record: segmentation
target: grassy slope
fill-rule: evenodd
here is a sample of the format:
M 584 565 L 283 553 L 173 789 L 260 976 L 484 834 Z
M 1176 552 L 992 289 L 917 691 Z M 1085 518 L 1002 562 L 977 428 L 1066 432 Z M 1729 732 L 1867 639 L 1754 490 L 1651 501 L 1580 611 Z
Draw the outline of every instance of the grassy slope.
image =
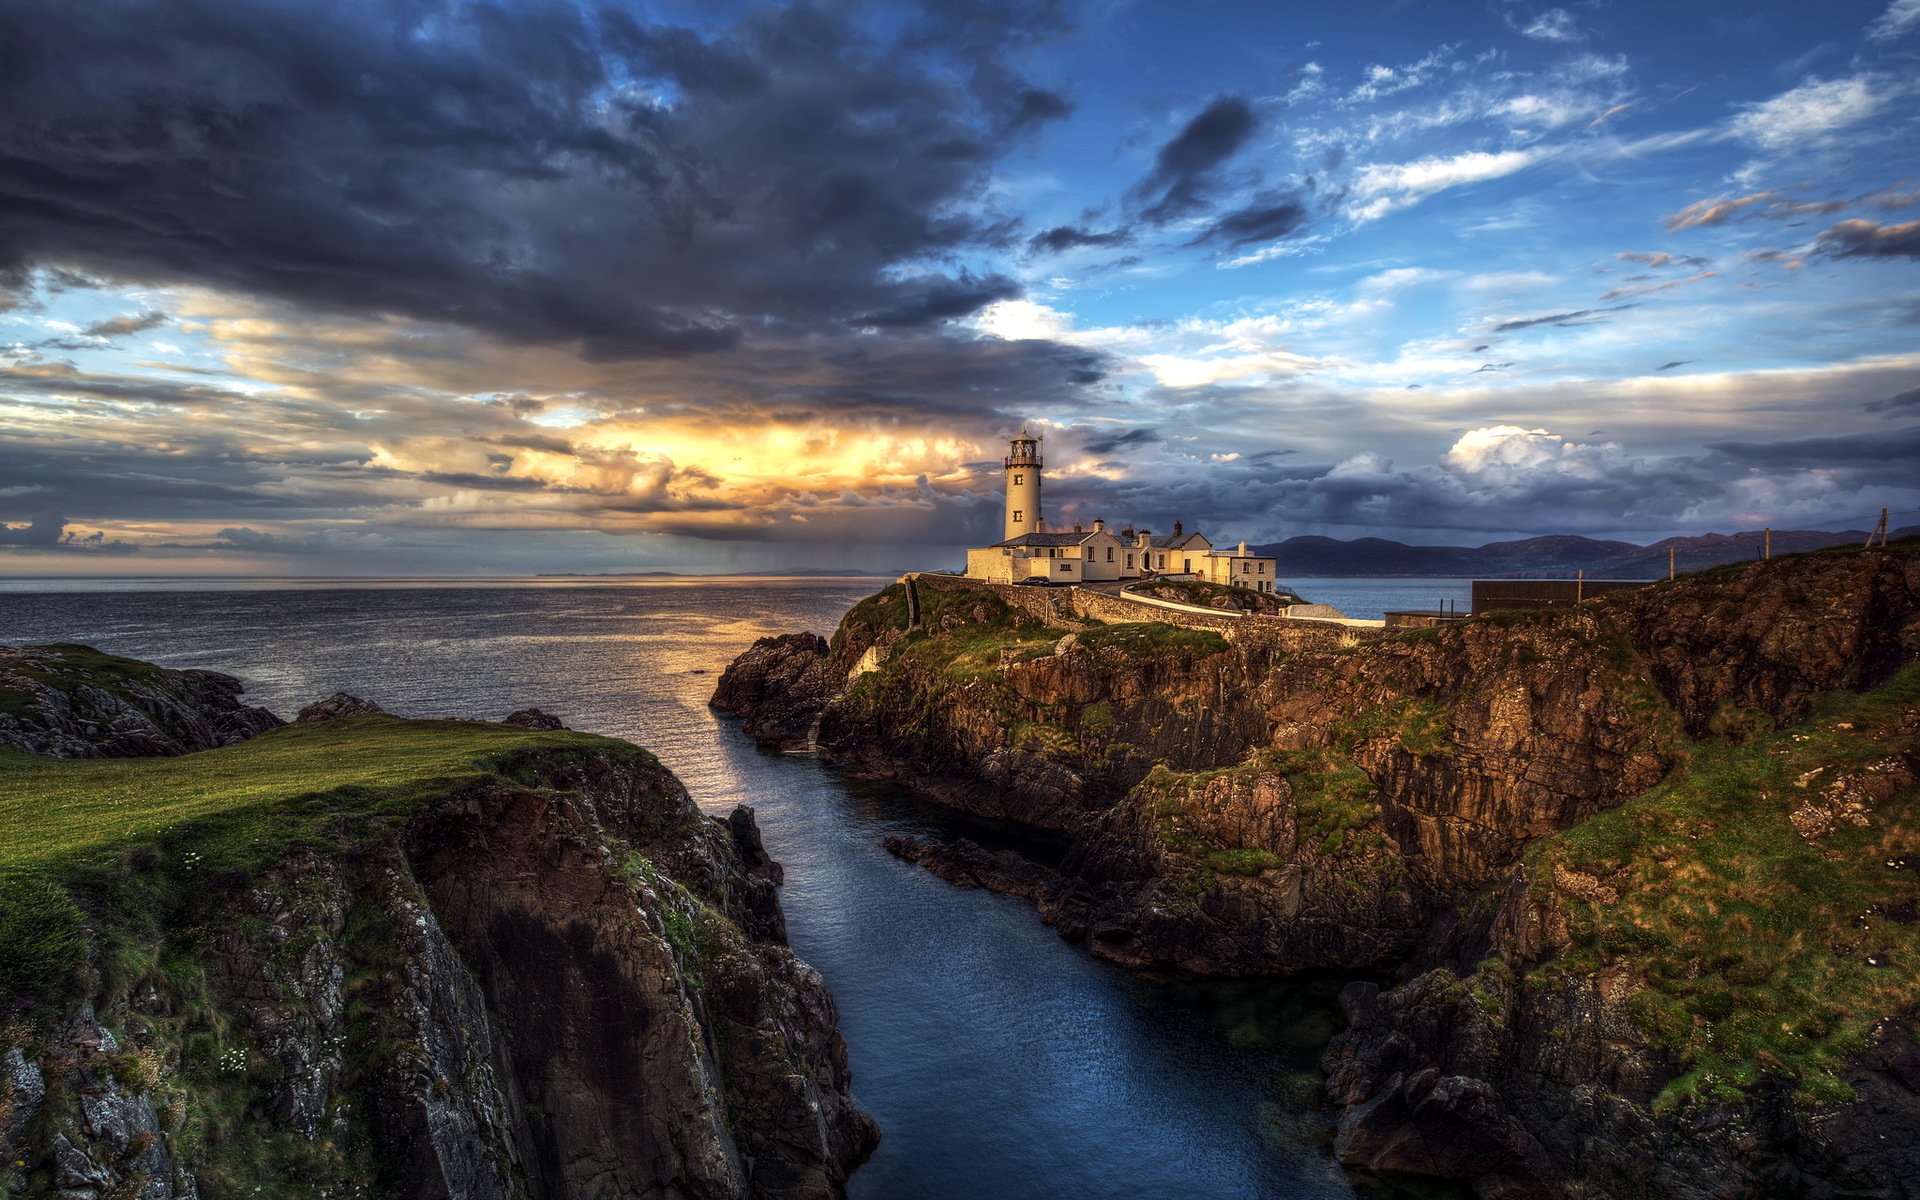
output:
M 1689 762 L 1654 790 L 1538 845 L 1528 863 L 1536 887 L 1552 887 L 1569 912 L 1570 950 L 1534 971 L 1534 983 L 1552 988 L 1565 973 L 1590 978 L 1622 975 L 1632 982 L 1627 1011 L 1650 1040 L 1672 1053 L 1686 1072 L 1661 1097 L 1664 1107 L 1701 1094 L 1729 1100 L 1769 1076 L 1794 1082 L 1803 1101 L 1839 1099 L 1851 1094 L 1839 1074 L 1876 1021 L 1905 1018 L 1920 1007 L 1920 880 L 1909 857 L 1920 836 L 1920 788 L 1866 802 L 1857 815 L 1812 841 L 1798 833 L 1789 816 L 1844 778 L 1863 779 L 1892 756 L 1920 754 L 1920 667 L 1912 667 L 1867 695 L 1830 697 L 1809 721 L 1742 745 L 1697 745 Z
M 515 756 L 537 750 L 594 749 L 630 756 L 646 753 L 621 742 L 568 731 L 537 732 L 496 724 L 362 717 L 279 729 L 237 745 L 177 758 L 64 760 L 0 751 L 0 997 L 46 987 L 72 965 L 87 918 L 80 903 L 114 877 L 137 852 L 155 853 L 165 874 L 189 876 L 265 866 L 300 845 L 339 845 L 345 824 L 402 817 L 454 787 L 508 771 Z

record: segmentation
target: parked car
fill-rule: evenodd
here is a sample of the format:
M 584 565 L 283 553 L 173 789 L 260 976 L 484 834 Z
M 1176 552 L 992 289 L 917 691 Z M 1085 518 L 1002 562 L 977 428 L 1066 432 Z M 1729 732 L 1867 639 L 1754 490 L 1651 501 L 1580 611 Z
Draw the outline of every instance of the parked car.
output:
M 1016 581 L 1016 585 L 1027 586 L 1036 586 L 1045 587 L 1052 586 L 1052 581 L 1042 577 L 1034 576 L 1030 576 Z

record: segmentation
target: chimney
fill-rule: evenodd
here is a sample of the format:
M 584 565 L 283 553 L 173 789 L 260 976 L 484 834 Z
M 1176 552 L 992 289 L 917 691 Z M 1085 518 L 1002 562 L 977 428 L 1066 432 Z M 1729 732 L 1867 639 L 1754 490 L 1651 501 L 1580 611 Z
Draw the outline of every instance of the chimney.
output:
M 1095 518 L 1092 527 L 1094 532 L 1104 532 L 1105 528 L 1105 523 L 1103 518 Z
M 1081 522 L 1077 521 L 1074 524 L 1074 530 L 1075 534 L 1084 532 L 1082 526 Z
M 1243 539 L 1238 543 L 1238 554 L 1243 557 L 1247 556 L 1247 542 Z
M 1176 520 L 1173 527 L 1173 536 L 1177 537 L 1181 536 L 1183 527 L 1181 522 Z
M 1043 515 L 1037 518 L 1037 532 L 1043 533 L 1047 532 L 1047 522 Z

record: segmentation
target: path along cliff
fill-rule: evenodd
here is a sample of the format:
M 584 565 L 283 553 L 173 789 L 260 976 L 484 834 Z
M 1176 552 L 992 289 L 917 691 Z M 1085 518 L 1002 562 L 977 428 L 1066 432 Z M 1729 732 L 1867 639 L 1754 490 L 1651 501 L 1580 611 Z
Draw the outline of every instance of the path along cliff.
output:
M 60 646 L 0 650 L 0 1193 L 78 1199 L 258 1196 L 816 1198 L 835 1197 L 878 1135 L 851 1100 L 845 1050 L 824 982 L 786 948 L 775 864 L 763 850 L 750 808 L 708 818 L 649 753 L 626 743 L 572 732 L 533 709 L 502 722 L 400 720 L 344 695 L 313 706 L 294 726 L 240 702 L 239 682 Z
M 1046 623 L 980 588 L 919 588 L 917 625 L 898 584 L 854 607 L 828 642 L 808 636 L 763 641 L 733 665 L 714 698 L 766 743 L 790 745 L 812 727 L 821 755 L 854 771 L 895 779 L 944 805 L 1065 835 L 1073 846 L 1058 871 L 1011 863 L 967 843 L 895 848 L 951 879 L 1031 896 L 1043 917 L 1099 955 L 1129 965 L 1240 975 L 1346 970 L 1349 1027 L 1327 1051 L 1341 1158 L 1357 1168 L 1469 1180 L 1487 1196 L 1920 1196 L 1920 1061 L 1909 1032 L 1920 1005 L 1914 837 L 1920 752 L 1920 542 L 1879 551 L 1830 552 L 1728 568 L 1558 611 L 1491 617 L 1344 646 L 1155 624 Z

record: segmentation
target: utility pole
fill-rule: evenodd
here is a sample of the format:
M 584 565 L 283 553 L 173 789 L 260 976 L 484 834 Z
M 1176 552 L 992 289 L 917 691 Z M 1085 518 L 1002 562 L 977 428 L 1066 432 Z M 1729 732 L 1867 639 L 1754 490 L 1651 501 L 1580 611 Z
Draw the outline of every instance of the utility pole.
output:
M 1670 545 L 1669 550 L 1669 581 L 1673 581 L 1676 577 L 1676 548 Z
M 1577 574 L 1576 595 L 1576 603 L 1583 602 L 1584 584 L 1584 569 L 1580 569 Z
M 1886 546 L 1886 540 L 1889 512 L 1888 508 L 1883 508 L 1877 524 L 1874 529 L 1869 535 L 1866 544 L 1866 548 L 1872 548 L 1877 536 L 1882 546 Z
M 1764 532 L 1764 542 L 1763 559 L 1770 560 L 1771 556 L 1771 530 L 1768 526 Z

